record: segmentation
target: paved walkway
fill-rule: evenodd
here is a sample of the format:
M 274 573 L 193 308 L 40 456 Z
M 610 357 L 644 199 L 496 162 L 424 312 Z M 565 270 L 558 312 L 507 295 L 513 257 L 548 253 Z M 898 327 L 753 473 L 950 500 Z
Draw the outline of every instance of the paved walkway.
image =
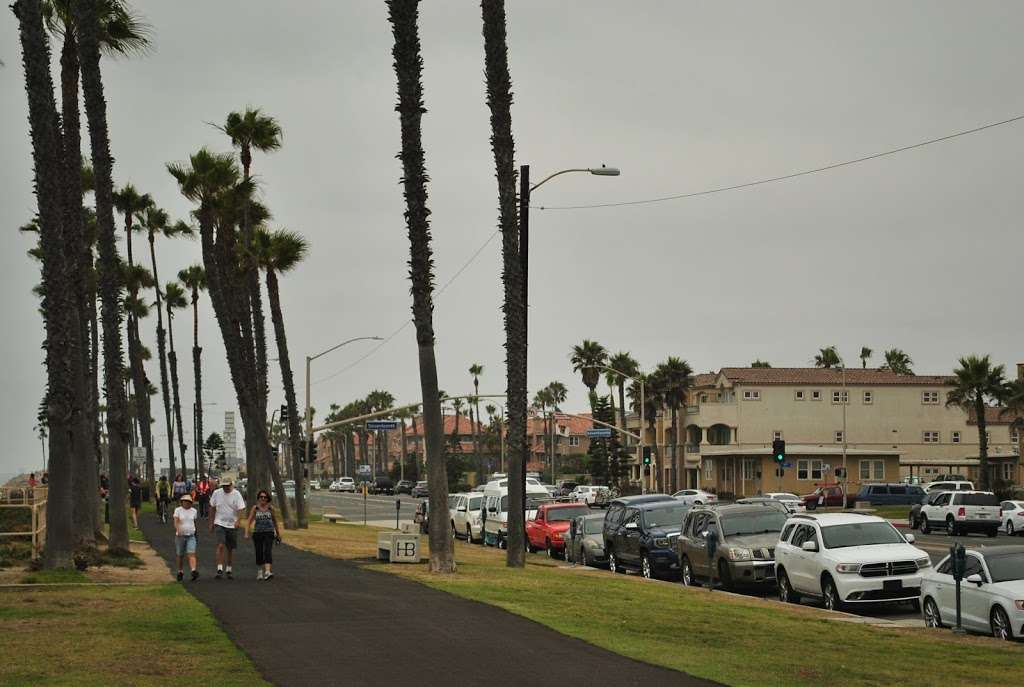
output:
M 690 687 L 715 684 L 677 672 L 628 659 L 558 633 L 539 624 L 488 605 L 466 600 L 392 575 L 362 569 L 355 563 L 327 558 L 287 546 L 275 546 L 275 579 L 258 583 L 251 541 L 241 539 L 235 562 L 235 580 L 214 580 L 215 548 L 213 536 L 201 528 L 199 540 L 200 579 L 196 583 L 185 582 L 186 588 L 209 607 L 227 633 L 250 657 L 266 679 L 278 686 L 375 685 L 423 687 L 460 687 L 480 684 L 489 687 L 532 687 L 594 684 Z M 173 529 L 149 514 L 142 517 L 142 530 L 159 554 L 173 566 Z

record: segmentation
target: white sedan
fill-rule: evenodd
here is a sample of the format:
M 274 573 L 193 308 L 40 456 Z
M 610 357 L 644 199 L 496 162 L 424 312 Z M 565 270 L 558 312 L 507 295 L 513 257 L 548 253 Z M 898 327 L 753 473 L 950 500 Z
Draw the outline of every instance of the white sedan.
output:
M 1024 637 L 1024 545 L 991 547 L 967 551 L 965 575 L 961 585 L 961 619 L 963 627 L 968 630 L 992 635 L 998 639 L 1009 640 Z M 926 625 L 934 628 L 954 626 L 956 621 L 956 585 L 951 573 L 952 563 L 950 556 L 946 556 L 937 566 L 923 576 L 921 590 L 921 608 Z
M 717 503 L 718 499 L 716 495 L 697 489 L 684 489 L 673 494 L 672 497 L 689 505 L 700 505 L 713 503 Z
M 772 499 L 781 502 L 787 509 L 791 513 L 804 512 L 806 509 L 803 499 L 793 493 L 776 492 L 763 493 L 763 497 Z
M 1011 536 L 1024 532 L 1024 501 L 1002 501 L 1001 508 L 1004 530 L 1006 534 Z

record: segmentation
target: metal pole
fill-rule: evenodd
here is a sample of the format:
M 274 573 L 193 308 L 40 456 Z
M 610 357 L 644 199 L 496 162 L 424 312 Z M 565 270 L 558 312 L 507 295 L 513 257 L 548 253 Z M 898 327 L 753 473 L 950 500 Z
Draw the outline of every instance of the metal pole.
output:
M 843 388 L 841 400 L 842 402 L 842 430 L 843 434 L 842 449 L 843 479 L 842 487 L 843 501 L 842 505 L 844 509 L 847 507 L 847 483 L 848 479 L 847 466 L 847 417 L 848 391 L 846 383 L 846 371 L 844 362 L 842 369 L 842 384 Z
M 304 463 L 308 464 L 310 457 L 310 452 L 312 436 L 312 419 L 310 409 L 311 400 L 310 397 L 310 375 L 311 357 L 307 356 L 305 367 L 305 408 L 306 432 L 304 448 Z
M 638 433 L 641 438 L 639 444 L 641 477 L 642 489 L 642 493 L 646 493 L 651 490 L 651 487 L 645 484 L 643 472 L 644 468 L 643 462 L 643 458 L 646 434 L 645 419 L 645 387 L 642 372 L 639 377 L 640 389 L 640 420 Z M 653 484 L 653 455 L 650 476 L 651 478 L 650 483 Z

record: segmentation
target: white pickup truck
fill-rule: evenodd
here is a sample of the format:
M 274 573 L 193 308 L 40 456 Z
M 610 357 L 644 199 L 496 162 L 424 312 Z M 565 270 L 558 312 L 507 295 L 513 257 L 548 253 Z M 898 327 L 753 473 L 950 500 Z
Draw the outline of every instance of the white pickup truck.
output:
M 996 537 L 1001 523 L 1001 511 L 1000 500 L 992 492 L 974 491 L 949 491 L 923 505 L 920 511 L 919 520 L 922 534 L 928 534 L 933 529 L 944 528 L 950 536 L 955 536 L 973 531 L 983 532 L 990 537 Z

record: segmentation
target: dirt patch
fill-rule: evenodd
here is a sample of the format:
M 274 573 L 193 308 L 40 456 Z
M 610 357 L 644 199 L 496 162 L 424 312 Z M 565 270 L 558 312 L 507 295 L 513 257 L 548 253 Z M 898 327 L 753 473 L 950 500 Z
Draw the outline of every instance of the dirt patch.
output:
M 114 566 L 101 566 L 87 569 L 86 574 L 92 581 L 99 582 L 163 583 L 168 581 L 171 577 L 171 572 L 160 556 L 147 543 L 133 542 L 129 544 L 131 552 L 138 556 L 142 563 L 141 567 L 133 568 Z

